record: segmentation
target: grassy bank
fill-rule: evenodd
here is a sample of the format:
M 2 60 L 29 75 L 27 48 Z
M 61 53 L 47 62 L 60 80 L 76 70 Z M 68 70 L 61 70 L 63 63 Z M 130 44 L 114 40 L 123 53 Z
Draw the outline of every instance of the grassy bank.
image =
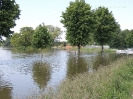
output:
M 109 66 L 101 68 L 97 71 L 95 73 L 91 74 L 88 73 L 77 76 L 73 81 L 67 79 L 61 86 L 60 89 L 60 93 L 58 97 L 58 98 L 63 99 L 130 99 L 132 94 L 133 76 L 132 78 L 133 72 L 133 63 L 130 58 L 126 59 L 126 61 L 124 57 L 124 59 L 120 59 L 120 60 L 114 63 Z M 128 63 L 125 62 L 129 61 L 128 62 Z
M 67 79 L 64 81 L 62 83 L 59 87 L 58 92 L 53 94 L 54 93 L 50 93 L 46 95 L 43 95 L 45 94 L 39 96 L 38 99 L 132 99 L 133 97 L 133 58 L 132 56 L 129 56 L 121 58 L 120 59 L 109 65 L 108 66 L 99 68 L 96 72 L 95 70 L 94 73 L 87 73 L 81 74 L 73 78 L 73 80 Z
M 94 53 L 100 53 L 101 52 L 101 48 L 89 48 L 81 47 L 81 52 Z M 109 49 L 105 48 L 104 51 L 106 53 L 116 52 L 117 51 L 113 49 Z M 70 49 L 69 50 L 73 51 L 77 51 L 79 49 L 77 47 L 73 47 Z

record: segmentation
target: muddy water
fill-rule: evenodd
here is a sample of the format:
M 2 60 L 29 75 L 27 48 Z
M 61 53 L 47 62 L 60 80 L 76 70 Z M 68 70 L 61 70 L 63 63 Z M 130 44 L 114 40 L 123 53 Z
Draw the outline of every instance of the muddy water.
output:
M 93 71 L 98 69 L 100 65 L 101 66 L 106 65 L 120 57 L 122 57 L 120 55 L 112 54 L 103 54 L 105 55 L 91 54 L 83 53 L 79 56 L 74 52 L 69 52 L 65 50 L 55 50 L 55 49 L 43 51 L 41 55 L 39 52 L 15 52 L 8 48 L 4 48 L 0 47 L 0 99 L 8 99 L 17 98 L 21 99 L 26 96 L 35 93 L 33 92 L 39 93 L 43 91 L 45 91 L 50 87 L 55 88 L 59 85 L 62 80 L 66 78 L 66 77 L 71 79 L 74 76 L 80 73 L 87 72 L 93 72 Z

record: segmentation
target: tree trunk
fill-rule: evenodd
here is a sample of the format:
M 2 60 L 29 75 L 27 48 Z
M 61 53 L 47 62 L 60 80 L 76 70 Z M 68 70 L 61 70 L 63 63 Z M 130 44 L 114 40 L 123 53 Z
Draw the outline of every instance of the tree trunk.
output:
M 78 45 L 78 54 L 80 54 L 80 45 Z

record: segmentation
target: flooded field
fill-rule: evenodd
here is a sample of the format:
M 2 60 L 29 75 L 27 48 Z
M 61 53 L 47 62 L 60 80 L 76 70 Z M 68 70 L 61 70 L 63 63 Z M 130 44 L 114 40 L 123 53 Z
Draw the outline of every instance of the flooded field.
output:
M 114 53 L 101 55 L 94 53 L 96 54 L 91 54 L 83 53 L 80 55 L 74 52 L 70 52 L 65 50 L 56 50 L 58 49 L 44 50 L 41 55 L 41 53 L 37 52 L 15 52 L 8 48 L 4 48 L 0 47 L 0 99 L 8 99 L 17 98 L 22 99 L 22 97 L 24 97 L 28 95 L 33 94 L 33 92 L 40 93 L 47 90 L 47 88 L 52 87 L 50 88 L 56 89 L 57 87 L 63 79 L 68 78 L 72 79 L 71 78 L 76 75 L 81 73 L 88 72 L 92 73 L 100 67 L 98 66 L 106 66 L 106 65 L 120 57 L 122 56 Z

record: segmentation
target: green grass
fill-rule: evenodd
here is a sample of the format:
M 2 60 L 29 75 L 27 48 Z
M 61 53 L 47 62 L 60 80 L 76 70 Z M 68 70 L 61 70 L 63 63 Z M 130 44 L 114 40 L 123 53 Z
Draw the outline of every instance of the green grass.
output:
M 82 47 L 81 50 L 81 52 L 94 53 L 101 53 L 101 48 L 86 48 Z M 105 54 L 106 53 L 109 53 L 116 52 L 116 50 L 112 49 L 104 49 Z M 74 47 L 70 50 L 78 51 L 77 50 L 79 49 Z
M 74 80 L 66 79 L 64 80 L 59 87 L 58 91 L 55 93 L 51 92 L 47 94 L 43 94 L 38 97 L 37 99 L 132 99 L 133 93 L 133 57 L 128 56 L 126 57 L 120 58 L 120 59 L 114 62 L 108 66 L 103 67 L 99 68 L 96 72 L 95 70 L 94 73 L 89 73 L 80 74 L 72 79 Z
M 132 97 L 131 98 L 133 87 L 133 59 L 129 57 L 125 57 L 125 58 L 120 59 L 117 61 L 106 67 L 103 67 L 101 68 L 97 71 L 92 74 L 88 73 L 83 74 L 79 75 L 72 80 L 66 79 L 61 85 L 59 90 L 59 94 L 57 95 L 58 99 L 131 99 Z

